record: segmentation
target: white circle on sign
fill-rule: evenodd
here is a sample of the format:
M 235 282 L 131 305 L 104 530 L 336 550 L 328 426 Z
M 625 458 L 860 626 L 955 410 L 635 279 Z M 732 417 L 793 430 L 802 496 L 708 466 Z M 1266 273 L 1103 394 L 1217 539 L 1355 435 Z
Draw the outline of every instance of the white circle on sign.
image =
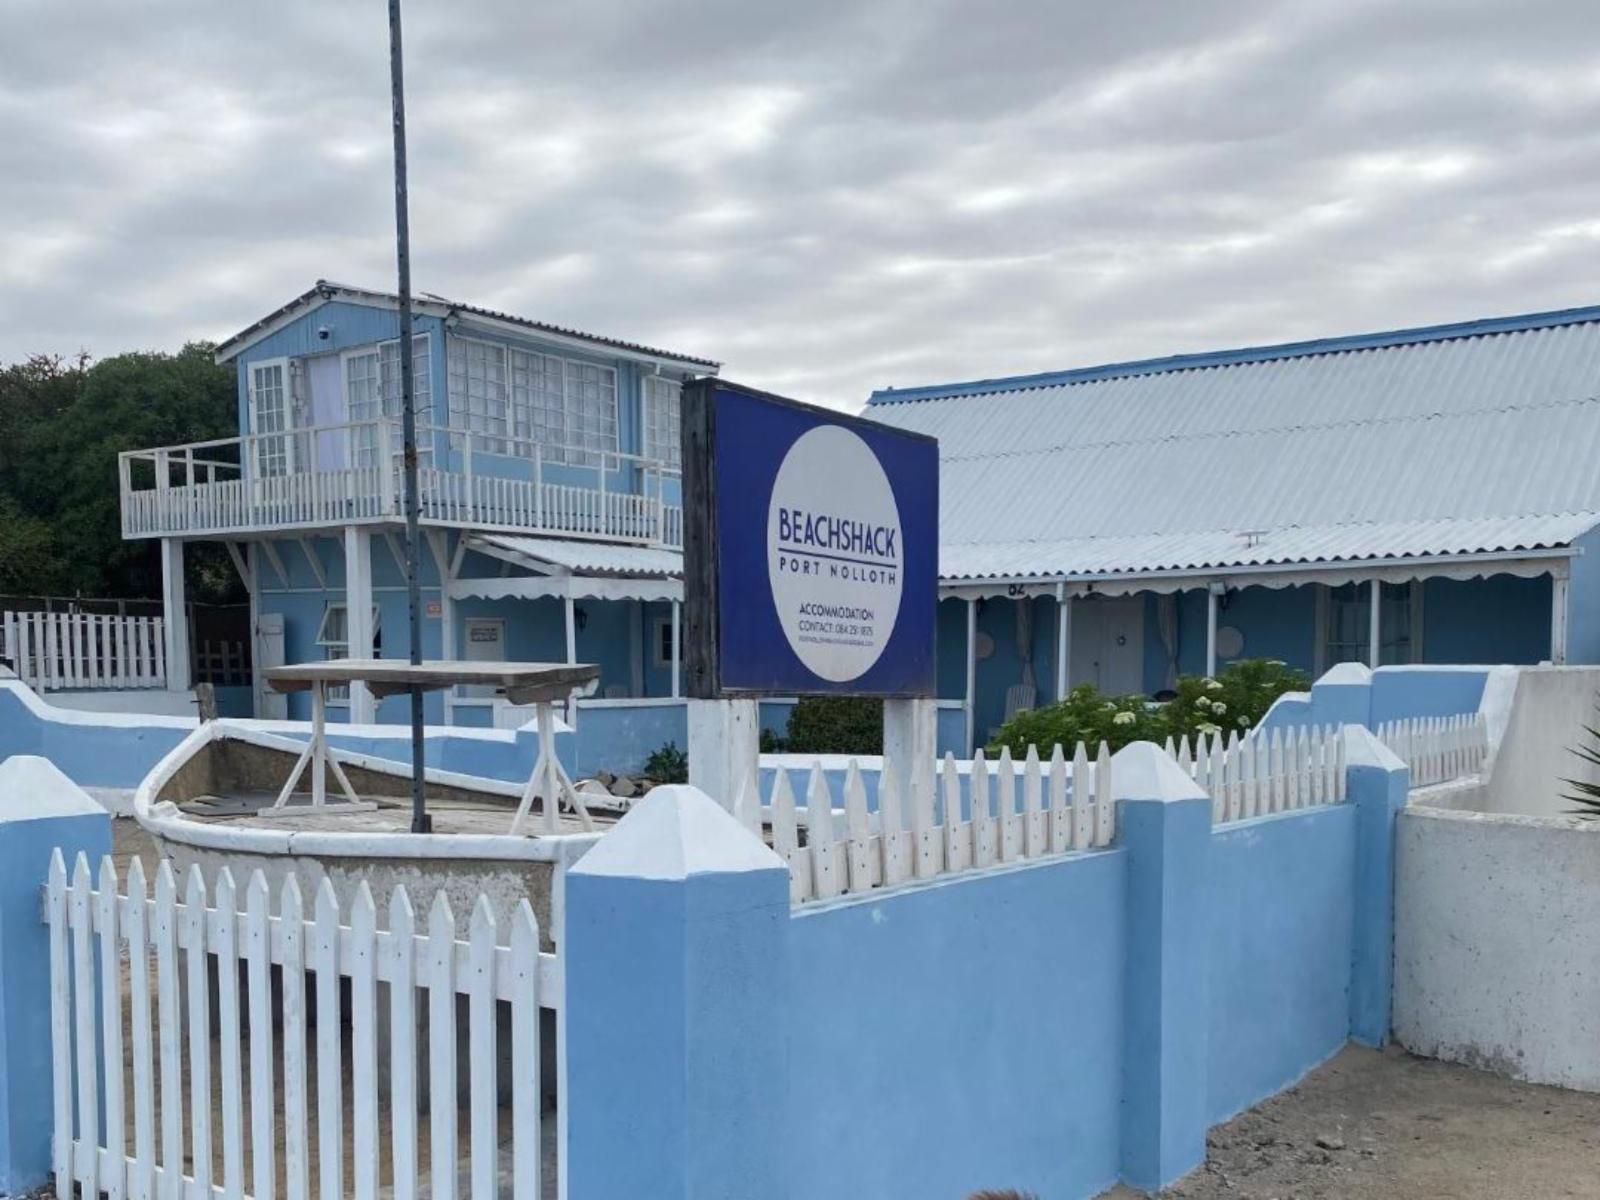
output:
M 780 624 L 791 648 L 808 669 L 824 680 L 841 684 L 861 677 L 878 661 L 893 632 L 900 606 L 904 560 L 900 518 L 890 483 L 876 455 L 861 437 L 843 426 L 825 425 L 808 430 L 791 446 L 776 475 L 769 509 L 767 541 L 769 581 Z

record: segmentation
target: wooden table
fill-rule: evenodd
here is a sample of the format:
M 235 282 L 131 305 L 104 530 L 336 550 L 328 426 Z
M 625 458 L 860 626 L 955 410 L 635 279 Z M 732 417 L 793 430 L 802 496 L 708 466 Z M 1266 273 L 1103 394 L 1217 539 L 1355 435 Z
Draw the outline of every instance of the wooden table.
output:
M 327 688 L 360 682 L 378 699 L 420 690 L 443 690 L 460 685 L 492 687 L 515 705 L 535 705 L 540 752 L 510 828 L 513 835 L 521 832 L 536 792 L 544 798 L 544 832 L 556 832 L 560 802 L 564 799 L 578 814 L 586 829 L 592 828 L 592 820 L 555 753 L 553 703 L 566 701 L 573 692 L 595 684 L 600 671 L 595 665 L 510 662 L 426 661 L 416 666 L 402 660 L 338 659 L 267 668 L 263 673 L 268 686 L 279 693 L 312 692 L 312 735 L 273 806 L 273 811 L 284 811 L 294 788 L 309 765 L 312 771 L 312 806 L 350 811 L 376 807 L 358 799 L 326 737 Z M 347 800 L 330 807 L 327 800 L 327 776 L 331 772 Z

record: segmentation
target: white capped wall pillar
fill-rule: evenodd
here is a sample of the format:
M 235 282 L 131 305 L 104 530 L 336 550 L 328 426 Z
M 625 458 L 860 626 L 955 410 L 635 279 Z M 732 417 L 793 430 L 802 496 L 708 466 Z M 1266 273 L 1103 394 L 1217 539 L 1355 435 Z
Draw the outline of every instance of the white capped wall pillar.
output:
M 1370 584 L 1369 639 L 1368 666 L 1375 669 L 1380 665 L 1381 653 L 1381 621 L 1382 585 L 1381 580 L 1374 578 Z
M 682 659 L 680 643 L 681 621 L 681 601 L 673 600 L 671 607 L 671 697 L 677 699 L 681 694 L 681 663 Z
M 182 540 L 164 537 L 161 541 L 161 552 L 164 650 L 167 686 L 169 691 L 186 692 L 192 687 L 192 680 L 184 573 L 184 553 Z
M 1551 620 L 1550 661 L 1558 666 L 1567 662 L 1569 579 L 1566 575 L 1552 573 L 1552 605 Z
M 1067 593 L 1065 584 L 1058 584 L 1056 597 L 1058 612 L 1058 621 L 1056 655 L 1056 701 L 1064 700 L 1069 690 L 1069 681 L 1071 650 L 1071 613 L 1072 597 Z
M 374 632 L 370 534 L 357 526 L 347 526 L 344 531 L 347 652 L 351 659 L 369 659 L 373 657 Z M 370 724 L 375 720 L 376 707 L 369 689 L 362 683 L 352 682 L 349 689 L 349 719 L 352 724 Z
M 964 715 L 966 752 L 971 755 L 975 748 L 976 656 L 977 616 L 977 599 L 966 600 L 966 666 Z
M 1207 586 L 1206 664 L 1205 673 L 1207 677 L 1214 678 L 1217 670 L 1217 637 L 1219 604 L 1224 584 L 1212 583 Z

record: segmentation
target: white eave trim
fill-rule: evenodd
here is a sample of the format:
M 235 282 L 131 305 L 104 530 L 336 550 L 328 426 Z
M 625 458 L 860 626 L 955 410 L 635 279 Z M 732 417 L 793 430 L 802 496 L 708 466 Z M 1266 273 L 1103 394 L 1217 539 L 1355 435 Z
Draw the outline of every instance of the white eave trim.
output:
M 1569 577 L 1571 559 L 1583 552 L 1579 547 L 1568 547 L 1460 554 L 1272 565 L 1243 565 L 1098 574 L 1019 575 L 981 579 L 941 578 L 938 591 L 941 598 L 983 599 L 1001 597 L 1055 596 L 1059 587 L 1069 595 L 1126 595 L 1142 592 L 1168 593 L 1201 588 L 1216 580 L 1242 587 L 1284 588 L 1313 583 L 1332 585 L 1376 579 L 1386 582 L 1402 582 L 1422 578 L 1470 579 L 1498 574 Z
M 658 367 L 666 367 L 691 375 L 717 375 L 721 367 L 670 355 L 657 355 L 600 341 L 533 328 L 516 322 L 469 312 L 435 299 L 413 297 L 413 313 L 494 331 L 505 335 L 580 351 L 591 356 L 606 357 Z M 264 325 L 218 346 L 213 361 L 224 366 L 259 342 L 335 300 L 390 311 L 398 311 L 398 301 L 393 297 L 330 284 L 325 292 L 314 290 L 303 305 L 295 302 Z
M 657 355 L 642 351 L 540 329 L 533 329 L 518 323 L 458 309 L 449 309 L 459 324 L 489 330 L 508 336 L 539 341 L 582 352 L 591 356 L 610 357 L 651 366 L 669 367 L 689 375 L 718 375 L 720 366 L 668 355 Z

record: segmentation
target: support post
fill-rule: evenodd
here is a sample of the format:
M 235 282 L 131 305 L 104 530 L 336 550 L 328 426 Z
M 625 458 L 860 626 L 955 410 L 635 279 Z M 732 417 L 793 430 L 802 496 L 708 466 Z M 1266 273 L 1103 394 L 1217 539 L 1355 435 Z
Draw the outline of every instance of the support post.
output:
M 1066 697 L 1070 689 L 1071 632 L 1071 611 L 1072 599 L 1064 583 L 1057 586 L 1057 596 L 1058 622 L 1056 656 L 1056 700 L 1061 701 Z
M 671 636 L 672 648 L 671 671 L 671 694 L 674 699 L 681 697 L 681 664 L 682 660 L 681 647 L 681 612 L 682 602 L 674 599 L 671 610 Z
M 37 756 L 15 756 L 0 762 L 0 1196 L 22 1196 L 45 1184 L 51 1178 L 53 1108 L 49 1100 L 54 1054 L 65 1049 L 51 1044 L 51 969 L 48 928 L 41 920 L 40 898 L 54 849 L 60 848 L 69 875 L 77 854 L 83 853 L 97 872 L 100 859 L 111 852 L 111 816 L 48 760 Z
M 1207 585 L 1206 666 L 1205 673 L 1208 678 L 1214 678 L 1217 671 L 1217 647 L 1218 613 L 1222 584 L 1212 583 Z
M 1128 744 L 1111 759 L 1119 841 L 1127 851 L 1124 1080 L 1122 1112 L 1122 1180 L 1140 1189 L 1155 1192 L 1205 1161 L 1207 1125 L 1207 921 L 1204 904 L 1211 835 L 1211 801 L 1172 757 L 1150 742 Z
M 358 526 L 347 526 L 344 531 L 347 635 L 348 655 L 353 659 L 369 659 L 373 657 L 373 598 L 371 572 L 370 535 Z M 349 689 L 349 719 L 352 724 L 371 724 L 375 719 L 375 706 L 371 693 L 363 682 L 351 682 Z
M 966 754 L 971 756 L 975 748 L 976 658 L 977 610 L 977 599 L 969 598 L 966 602 L 966 666 L 964 704 L 964 725 Z
M 187 692 L 192 685 L 184 567 L 184 552 L 182 540 L 164 537 L 161 542 L 163 629 L 167 690 L 175 692 Z
M 731 812 L 742 787 L 759 785 L 759 704 L 753 700 L 691 700 L 687 701 L 687 722 L 689 782 Z
M 1397 818 L 1408 799 L 1409 772 L 1404 763 L 1365 727 L 1349 724 L 1343 727 L 1347 801 L 1356 809 L 1355 907 L 1350 998 L 1351 1038 L 1368 1046 L 1382 1047 L 1390 1034 L 1393 983 L 1394 875 Z
M 886 699 L 883 708 L 883 758 L 886 772 L 891 766 L 902 787 L 901 821 L 908 828 L 916 828 L 912 815 L 921 812 L 931 821 L 934 808 L 937 703 L 930 699 Z
M 786 1147 L 794 1141 L 787 1110 L 788 938 L 791 923 L 788 872 L 780 858 L 695 787 L 669 786 L 655 789 L 566 874 L 564 941 L 567 1141 L 565 1193 L 576 1197 L 655 1197 L 672 1200 L 738 1196 L 782 1200 L 790 1194 Z M 627 1130 L 627 1150 L 619 1153 L 618 1129 Z
M 1564 665 L 1567 661 L 1569 585 L 1568 576 L 1552 574 L 1552 596 L 1550 660 L 1554 665 Z
M 1374 578 L 1370 584 L 1369 607 L 1369 639 L 1368 664 L 1369 668 L 1375 669 L 1381 665 L 1381 580 Z
M 444 661 L 453 661 L 456 656 L 454 616 L 454 600 L 450 586 L 455 582 L 456 574 L 449 550 L 447 535 L 443 530 L 431 529 L 426 531 L 426 536 L 439 578 L 440 602 L 440 658 Z M 453 700 L 455 688 L 444 690 L 442 695 L 443 719 L 446 725 L 453 725 Z

